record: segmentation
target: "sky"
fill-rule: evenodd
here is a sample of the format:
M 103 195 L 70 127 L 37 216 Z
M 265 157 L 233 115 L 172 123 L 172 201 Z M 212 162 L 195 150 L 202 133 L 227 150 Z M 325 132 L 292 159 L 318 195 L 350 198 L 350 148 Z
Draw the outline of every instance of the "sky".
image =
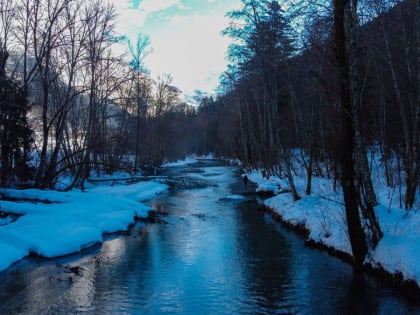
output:
M 127 36 L 132 42 L 136 41 L 138 33 L 150 36 L 152 52 L 144 59 L 144 64 L 154 79 L 159 75 L 170 74 L 173 78 L 173 84 L 186 93 L 193 93 L 196 89 L 213 94 L 218 85 L 220 75 L 226 68 L 226 56 L 229 38 L 221 34 L 222 30 L 228 25 L 229 21 L 225 15 L 228 11 L 241 8 L 241 0 L 110 0 L 115 6 L 118 15 L 116 25 L 118 34 Z

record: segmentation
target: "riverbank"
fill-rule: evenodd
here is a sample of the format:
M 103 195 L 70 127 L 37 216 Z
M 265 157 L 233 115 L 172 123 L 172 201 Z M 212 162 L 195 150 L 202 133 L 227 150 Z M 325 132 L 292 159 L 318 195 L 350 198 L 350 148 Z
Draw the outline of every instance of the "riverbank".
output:
M 12 189 L 0 189 L 0 212 L 5 214 L 0 219 L 0 271 L 6 269 L 16 262 L 30 255 L 38 257 L 52 258 L 76 253 L 86 248 L 103 242 L 103 235 L 125 231 L 135 222 L 136 218 L 146 218 L 151 208 L 141 203 L 168 189 L 167 185 L 154 182 L 143 182 L 127 185 L 123 182 L 109 184 L 89 185 L 85 192 L 74 190 L 65 192 L 31 189 L 20 190 Z
M 332 181 L 324 178 L 313 178 L 313 193 L 308 196 L 304 194 L 306 182 L 303 176 L 296 178 L 295 184 L 302 199 L 294 202 L 291 194 L 287 192 L 289 190 L 287 181 L 276 177 L 263 178 L 261 171 L 247 172 L 248 179 L 257 184 L 256 193 L 270 194 L 275 195 L 265 201 L 262 208 L 287 227 L 305 236 L 307 245 L 323 249 L 349 263 L 353 262 L 350 244 L 347 231 L 343 198 L 340 186 L 334 191 Z M 365 261 L 364 270 L 372 274 L 385 283 L 399 288 L 410 298 L 416 301 L 420 296 L 420 265 L 419 261 L 420 243 L 420 213 L 418 205 L 408 212 L 399 206 L 399 199 L 396 195 L 395 190 L 385 187 L 378 179 L 375 183 L 379 204 L 375 209 L 384 235 L 376 248 Z

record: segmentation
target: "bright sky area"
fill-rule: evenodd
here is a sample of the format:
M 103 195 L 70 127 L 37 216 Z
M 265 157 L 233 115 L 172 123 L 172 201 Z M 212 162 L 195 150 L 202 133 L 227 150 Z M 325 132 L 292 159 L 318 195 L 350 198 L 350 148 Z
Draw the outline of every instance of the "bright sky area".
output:
M 228 11 L 240 8 L 241 0 L 110 0 L 115 6 L 118 15 L 117 22 L 117 32 L 128 37 L 135 43 L 138 33 L 149 35 L 151 40 L 152 53 L 147 56 L 144 63 L 150 72 L 153 78 L 165 74 L 171 74 L 173 78 L 173 84 L 186 93 L 191 93 L 197 89 L 213 94 L 218 84 L 220 74 L 226 69 L 226 53 L 229 42 L 229 38 L 221 34 L 222 30 L 228 25 L 229 20 L 225 15 Z

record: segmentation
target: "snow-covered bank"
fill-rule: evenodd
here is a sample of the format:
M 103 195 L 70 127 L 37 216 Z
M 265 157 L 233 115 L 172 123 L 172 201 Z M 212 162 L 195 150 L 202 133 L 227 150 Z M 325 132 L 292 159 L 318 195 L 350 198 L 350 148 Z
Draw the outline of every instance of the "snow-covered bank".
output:
M 85 192 L 77 191 L 64 192 L 37 190 L 33 189 L 25 190 L 1 189 L 0 194 L 16 201 L 0 200 L 0 211 L 24 214 L 14 222 L 4 219 L 0 223 L 0 270 L 6 269 L 13 263 L 32 253 L 45 257 L 55 257 L 73 253 L 93 244 L 102 242 L 103 233 L 112 233 L 126 230 L 130 224 L 134 223 L 135 217 L 146 217 L 150 208 L 140 202 L 151 198 L 157 194 L 168 189 L 166 185 L 153 182 L 140 182 L 132 185 L 90 186 Z
M 313 194 L 307 197 L 304 192 L 306 183 L 304 176 L 297 176 L 295 184 L 302 199 L 294 202 L 290 193 L 283 193 L 266 200 L 264 205 L 270 209 L 284 221 L 294 226 L 302 227 L 309 232 L 308 241 L 320 244 L 345 254 L 351 254 L 351 248 L 347 231 L 342 192 L 340 186 L 334 193 L 331 179 L 313 178 Z M 413 281 L 420 286 L 420 209 L 418 201 L 414 208 L 408 212 L 400 208 L 398 199 L 394 190 L 381 184 L 378 176 L 374 182 L 379 204 L 375 209 L 384 235 L 376 248 L 365 261 L 375 268 L 381 269 L 395 276 L 402 275 L 403 281 Z M 257 190 L 270 190 L 276 192 L 289 188 L 286 180 L 275 177 L 268 179 L 263 178 L 261 172 L 254 171 L 247 174 L 248 178 L 257 184 Z
M 161 166 L 166 167 L 183 166 L 190 164 L 196 163 L 198 161 L 195 157 L 189 156 L 191 157 L 186 157 L 184 160 L 180 160 L 171 162 L 166 162 Z
M 193 164 L 203 159 L 214 159 L 214 155 L 211 153 L 205 156 L 191 155 L 184 158 L 186 159 L 174 161 L 167 161 L 161 165 L 163 166 L 161 167 L 168 167 L 181 166 L 185 166 L 189 164 Z
M 190 155 L 186 157 L 182 160 L 172 161 L 167 161 L 165 162 L 160 166 L 165 167 L 172 167 L 185 166 L 187 165 L 196 163 L 201 160 L 212 160 L 219 159 L 213 153 L 209 153 L 206 155 Z M 220 158 L 220 159 L 224 160 L 221 158 Z

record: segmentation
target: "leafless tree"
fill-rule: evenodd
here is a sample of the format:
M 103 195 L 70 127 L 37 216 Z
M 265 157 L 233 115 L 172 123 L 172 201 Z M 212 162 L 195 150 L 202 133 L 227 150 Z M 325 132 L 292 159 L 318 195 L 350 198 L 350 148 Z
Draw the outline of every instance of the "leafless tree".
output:
M 137 171 L 138 166 L 140 129 L 141 119 L 146 117 L 147 113 L 147 102 L 145 98 L 145 92 L 142 93 L 141 84 L 142 86 L 143 74 L 146 70 L 144 67 L 144 60 L 146 56 L 150 53 L 150 41 L 149 37 L 141 34 L 138 34 L 137 40 L 134 46 L 129 40 L 128 44 L 132 59 L 131 63 L 130 63 L 134 72 L 134 79 L 136 83 L 136 94 L 135 96 L 137 105 L 136 116 L 136 132 L 135 139 L 136 137 L 135 148 L 135 155 L 134 170 Z
M 97 150 L 101 144 L 100 141 L 104 127 L 108 100 L 115 91 L 119 83 L 114 81 L 113 73 L 118 70 L 118 59 L 114 59 L 110 53 L 109 49 L 115 39 L 112 36 L 114 28 L 114 21 L 115 17 L 114 8 L 108 4 L 103 5 L 100 1 L 93 1 L 92 3 L 88 3 L 84 9 L 83 16 L 87 29 L 85 70 L 86 85 L 88 93 L 87 102 L 87 114 L 82 137 L 78 137 L 82 143 L 80 153 L 78 156 L 78 167 L 72 182 L 69 188 L 76 187 L 84 189 L 84 184 L 90 173 L 92 163 L 97 163 L 96 158 Z

